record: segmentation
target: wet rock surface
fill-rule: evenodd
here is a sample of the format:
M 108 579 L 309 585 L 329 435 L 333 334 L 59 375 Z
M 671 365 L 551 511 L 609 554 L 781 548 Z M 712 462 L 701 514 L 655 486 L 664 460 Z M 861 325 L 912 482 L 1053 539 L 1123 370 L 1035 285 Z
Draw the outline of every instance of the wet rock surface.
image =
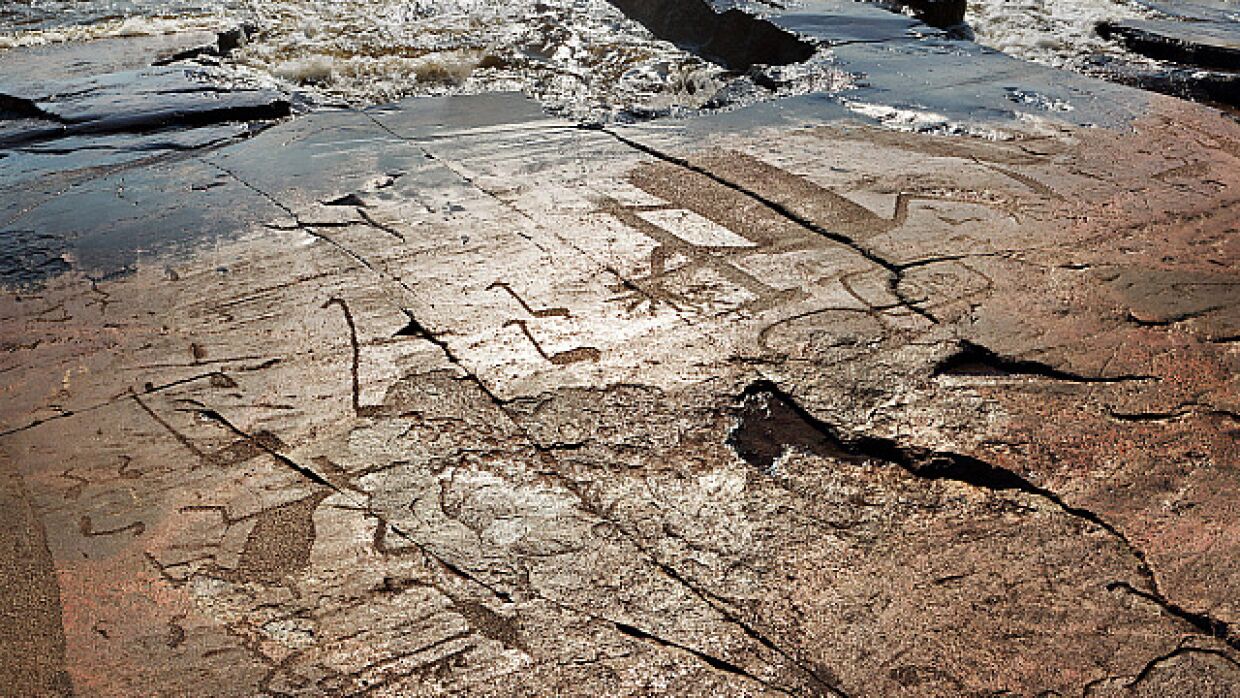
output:
M 706 0 L 691 0 L 687 2 L 669 2 L 665 0 L 609 0 L 626 15 L 643 25 L 656 36 L 687 48 L 692 52 L 734 70 L 748 70 L 756 65 L 784 65 L 806 61 L 814 54 L 814 47 L 768 22 L 737 8 L 730 8 L 720 13 Z
M 1154 59 L 1201 67 L 1235 71 L 1240 69 L 1240 31 L 1227 31 L 1228 27 L 1216 25 L 1196 26 L 1197 23 L 1165 20 L 1131 21 L 1100 25 L 1098 31 L 1106 38 L 1118 38 L 1130 49 Z
M 953 27 L 962 23 L 965 16 L 967 2 L 963 0 L 892 0 L 884 3 L 894 8 L 909 10 L 915 17 L 932 26 L 943 28 Z
M 225 73 L 209 66 L 149 65 L 154 57 L 206 39 L 198 35 L 169 39 L 106 40 L 91 51 L 73 45 L 0 53 L 0 184 L 7 194 L 0 200 L 0 279 L 7 285 L 32 284 L 74 267 L 96 278 L 128 271 L 139 251 L 203 239 L 233 229 L 254 212 L 241 208 L 177 207 L 181 193 L 201 194 L 200 201 L 216 197 L 223 204 L 236 204 L 235 183 L 220 180 L 222 173 L 196 159 L 201 153 L 245 139 L 292 114 L 289 96 L 274 91 L 221 86 Z M 93 223 L 83 227 L 84 215 Z
M 1121 66 L 1113 70 L 1114 76 L 1123 81 L 1174 95 L 1240 106 L 1240 15 L 1234 6 L 1226 3 L 1196 2 L 1149 2 L 1144 4 L 1157 14 L 1151 19 L 1101 23 L 1095 30 L 1100 36 L 1120 42 L 1131 51 L 1158 62 L 1155 67 Z
M 322 111 L 254 129 L 247 120 L 138 133 L 81 134 L 3 150 L 6 293 L 0 296 L 0 479 L 4 639 L 6 683 L 53 695 L 419 695 L 956 696 L 960 695 L 1225 696 L 1240 690 L 1240 529 L 1237 525 L 1237 249 L 1240 125 L 1203 107 L 1021 64 L 869 6 L 833 3 L 841 34 L 806 9 L 769 14 L 770 23 L 830 42 L 865 83 L 846 98 L 818 93 L 701 119 L 585 129 L 513 94 L 408 101 L 376 109 Z

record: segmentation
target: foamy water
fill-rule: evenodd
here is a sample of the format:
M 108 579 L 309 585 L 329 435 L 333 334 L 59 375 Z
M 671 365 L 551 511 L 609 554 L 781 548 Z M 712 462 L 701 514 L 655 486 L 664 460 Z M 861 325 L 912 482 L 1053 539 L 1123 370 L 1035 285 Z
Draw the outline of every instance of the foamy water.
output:
M 249 5 L 249 15 L 261 31 L 257 38 L 234 58 L 241 65 L 329 97 L 351 102 L 386 102 L 410 95 L 513 89 L 524 90 L 558 111 L 574 113 L 611 110 L 612 105 L 639 106 L 655 110 L 699 107 L 727 83 L 719 68 L 651 37 L 603 0 L 552 0 L 534 3 L 496 0 L 277 0 Z
M 1137 3 L 1124 0 L 969 0 L 965 19 L 973 30 L 977 42 L 1020 58 L 1058 67 L 1076 70 L 1087 70 L 1090 55 L 1123 56 L 1131 61 L 1135 58 L 1116 43 L 1104 40 L 1096 35 L 1094 28 L 1099 22 L 1147 17 L 1151 12 Z
M 155 0 L 26 0 L 0 10 L 0 49 L 103 37 L 226 29 L 246 22 L 258 28 L 250 43 L 227 59 L 241 81 L 293 90 L 316 103 L 363 105 L 390 102 L 407 96 L 516 90 L 532 95 L 554 112 L 588 121 L 684 113 L 725 103 L 735 105 L 792 93 L 845 87 L 848 76 L 832 67 L 829 56 L 820 56 L 803 66 L 774 70 L 767 76 L 780 87 L 771 91 L 655 38 L 604 0 L 549 0 L 517 2 L 498 0 L 184 0 L 172 3 Z
M 538 99 L 554 112 L 586 120 L 683 113 L 724 103 L 741 104 L 791 93 L 845 88 L 849 81 L 824 52 L 806 65 L 771 71 L 781 87 L 771 92 L 657 39 L 602 0 L 0 0 L 0 49 L 106 37 L 226 29 L 248 22 L 259 29 L 250 43 L 228 59 L 241 81 L 293 90 L 318 103 L 376 104 L 413 96 L 518 89 Z M 1130 0 L 970 0 L 966 17 L 980 43 L 1026 59 L 1069 69 L 1087 70 L 1091 54 L 1123 54 L 1121 48 L 1096 36 L 1093 27 L 1097 22 L 1142 16 L 1149 12 Z
M 215 30 L 227 25 L 230 14 L 224 5 L 214 0 L 0 0 L 0 50 L 111 37 L 160 35 L 194 31 Z

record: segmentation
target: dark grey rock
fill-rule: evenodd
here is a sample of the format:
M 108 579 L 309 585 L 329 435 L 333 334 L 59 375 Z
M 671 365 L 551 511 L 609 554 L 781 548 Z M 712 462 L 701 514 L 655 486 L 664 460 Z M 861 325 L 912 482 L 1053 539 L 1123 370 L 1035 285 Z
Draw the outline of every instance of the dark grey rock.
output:
M 1240 106 L 1240 72 L 1210 70 L 1199 68 L 1164 64 L 1151 66 L 1121 61 L 1108 57 L 1097 57 L 1093 61 L 1099 72 L 1110 80 L 1123 84 L 1186 99 Z
M 768 22 L 737 8 L 731 8 L 721 13 L 705 0 L 608 0 L 616 7 L 660 38 L 670 41 L 689 51 L 733 70 L 747 70 L 755 65 L 782 65 L 804 61 L 814 54 L 814 46 Z
M 1240 70 L 1240 24 L 1208 23 L 1197 21 L 1151 20 L 1126 20 L 1121 22 L 1103 23 L 1097 27 L 1098 34 L 1104 38 L 1118 40 L 1128 49 L 1153 59 L 1192 66 L 1233 71 Z
M 1129 50 L 1153 61 L 1124 61 L 1109 57 L 1099 57 L 1094 60 L 1099 73 L 1116 81 L 1185 98 L 1240 106 L 1240 10 L 1232 3 L 1197 0 L 1190 1 L 1141 2 L 1162 17 L 1103 23 L 1096 28 L 1098 35 L 1119 43 Z
M 258 27 L 249 23 L 243 23 L 237 27 L 220 33 L 217 38 L 217 47 L 220 55 L 226 55 L 237 49 L 245 46 L 253 35 L 258 31 Z
M 890 4 L 902 8 L 907 8 L 920 20 L 932 26 L 943 28 L 954 26 L 963 22 L 967 4 L 966 0 L 889 0 Z
M 42 128 L 0 136 L 0 148 L 22 146 L 55 138 L 91 134 L 146 133 L 175 128 L 192 128 L 229 123 L 279 119 L 291 115 L 290 103 L 281 94 L 266 90 L 224 89 L 217 86 L 226 76 L 209 68 L 188 68 L 167 66 L 109 73 L 84 80 L 23 82 L 20 78 L 0 79 L 0 91 L 6 111 L 17 111 L 23 116 L 40 118 L 60 128 Z

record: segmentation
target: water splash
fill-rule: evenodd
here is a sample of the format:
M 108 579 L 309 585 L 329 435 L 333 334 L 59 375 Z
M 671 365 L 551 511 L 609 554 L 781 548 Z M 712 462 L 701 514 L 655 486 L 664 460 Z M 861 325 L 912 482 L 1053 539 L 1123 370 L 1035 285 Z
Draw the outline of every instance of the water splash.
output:
M 819 54 L 801 65 L 753 72 L 730 71 L 655 37 L 605 0 L 547 0 L 520 2 L 501 0 L 191 0 L 170 4 L 153 0 L 96 0 L 79 4 L 65 0 L 31 0 L 0 15 L 0 48 L 130 34 L 217 30 L 247 22 L 257 28 L 249 43 L 227 57 L 240 85 L 287 88 L 311 103 L 361 105 L 391 102 L 405 97 L 495 91 L 522 91 L 543 103 L 551 112 L 584 121 L 630 120 L 724 108 L 797 92 L 846 87 L 849 76 L 835 68 L 829 54 Z

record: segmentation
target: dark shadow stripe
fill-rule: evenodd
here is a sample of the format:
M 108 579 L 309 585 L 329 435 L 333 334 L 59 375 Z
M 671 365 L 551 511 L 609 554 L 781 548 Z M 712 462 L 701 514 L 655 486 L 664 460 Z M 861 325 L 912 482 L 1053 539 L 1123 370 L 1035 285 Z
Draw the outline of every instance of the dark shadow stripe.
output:
M 642 25 L 658 38 L 671 42 L 683 49 L 731 70 L 745 71 L 756 65 L 784 65 L 806 61 L 814 54 L 814 45 L 767 21 L 734 8 L 718 14 L 706 0 L 608 0 L 628 17 Z

